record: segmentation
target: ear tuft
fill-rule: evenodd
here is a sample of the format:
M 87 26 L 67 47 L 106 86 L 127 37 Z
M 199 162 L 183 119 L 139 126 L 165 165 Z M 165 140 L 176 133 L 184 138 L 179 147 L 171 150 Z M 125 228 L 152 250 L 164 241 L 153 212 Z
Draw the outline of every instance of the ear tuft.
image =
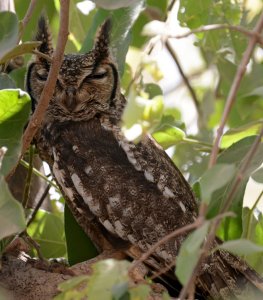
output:
M 38 30 L 34 40 L 41 41 L 42 43 L 38 48 L 39 51 L 43 53 L 51 56 L 52 52 L 53 54 L 52 37 L 49 28 L 47 18 L 43 15 L 41 15 L 38 22 Z
M 101 26 L 97 32 L 96 36 L 93 51 L 94 49 L 95 55 L 97 60 L 101 60 L 109 56 L 110 54 L 109 48 L 110 44 L 110 34 L 112 26 L 112 22 L 110 18 L 108 18 Z

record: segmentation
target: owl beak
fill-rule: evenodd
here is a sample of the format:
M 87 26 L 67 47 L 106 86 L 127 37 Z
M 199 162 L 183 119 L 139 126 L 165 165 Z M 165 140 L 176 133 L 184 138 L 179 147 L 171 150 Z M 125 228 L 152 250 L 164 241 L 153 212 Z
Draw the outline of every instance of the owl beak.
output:
M 72 87 L 66 89 L 66 96 L 64 102 L 63 100 L 64 104 L 65 105 L 69 112 L 73 112 L 77 105 L 76 96 L 76 89 Z

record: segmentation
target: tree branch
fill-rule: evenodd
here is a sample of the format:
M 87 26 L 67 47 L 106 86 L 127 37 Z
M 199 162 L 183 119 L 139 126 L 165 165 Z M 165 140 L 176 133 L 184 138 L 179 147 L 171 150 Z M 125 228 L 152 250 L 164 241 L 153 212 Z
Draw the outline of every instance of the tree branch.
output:
M 200 109 L 199 102 L 195 93 L 195 92 L 190 83 L 187 76 L 185 74 L 178 59 L 177 58 L 176 53 L 175 53 L 169 40 L 166 40 L 165 45 L 167 49 L 172 57 L 174 61 L 177 66 L 179 72 L 192 98 L 198 114 L 198 116 L 202 117 L 202 113 Z
M 24 29 L 29 21 L 30 21 L 32 15 L 38 0 L 31 0 L 28 8 L 23 20 L 21 22 L 22 25 L 20 31 L 19 36 L 19 40 L 21 39 Z
M 37 131 L 41 124 L 46 110 L 48 106 L 50 100 L 53 94 L 56 83 L 57 78 L 61 64 L 63 59 L 64 51 L 66 45 L 68 33 L 69 13 L 69 0 L 60 0 L 61 7 L 60 10 L 60 26 L 58 36 L 57 46 L 54 53 L 51 66 L 46 83 L 40 97 L 39 103 L 29 124 L 23 136 L 23 142 L 22 151 L 21 155 L 23 155 L 29 146 L 31 142 L 33 137 Z
M 247 64 L 248 64 L 256 44 L 258 40 L 258 36 L 261 32 L 263 28 L 263 13 L 262 13 L 255 27 L 252 32 L 252 34 L 242 59 L 238 68 L 233 82 L 227 98 L 225 107 L 221 121 L 219 126 L 214 144 L 210 158 L 209 167 L 212 167 L 216 163 L 217 155 L 219 150 L 219 146 L 225 125 L 230 112 L 233 105 L 235 101 L 238 89 L 240 85 L 242 79 L 245 73 Z
M 246 28 L 240 26 L 236 26 L 227 24 L 211 24 L 209 25 L 201 26 L 201 27 L 191 30 L 188 31 L 184 33 L 176 35 L 169 35 L 166 37 L 170 38 L 174 38 L 179 39 L 187 37 L 193 34 L 211 31 L 218 30 L 223 30 L 225 29 L 239 32 L 249 37 L 255 37 L 257 38 L 257 42 L 262 46 L 263 46 L 263 39 L 260 33 L 251 31 L 246 29 Z
M 216 231 L 222 220 L 222 216 L 228 216 L 232 212 L 227 212 L 233 200 L 235 194 L 241 182 L 244 177 L 246 171 L 253 157 L 257 151 L 261 142 L 263 135 L 263 128 L 262 126 L 260 133 L 251 147 L 237 173 L 235 180 L 232 185 L 232 187 L 226 199 L 223 207 L 220 214 L 213 220 L 210 231 L 204 244 L 202 249 L 201 254 L 189 280 L 182 290 L 179 296 L 180 299 L 184 299 L 191 288 L 195 283 L 195 280 L 200 267 L 202 262 L 208 254 L 211 248 L 211 244 L 215 238 L 216 234 Z

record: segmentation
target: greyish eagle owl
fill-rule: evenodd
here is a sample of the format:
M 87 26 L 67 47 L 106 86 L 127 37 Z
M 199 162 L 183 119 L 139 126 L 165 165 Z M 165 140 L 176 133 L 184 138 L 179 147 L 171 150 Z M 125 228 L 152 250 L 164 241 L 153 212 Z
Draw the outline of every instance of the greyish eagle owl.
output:
M 75 218 L 100 251 L 107 249 L 121 249 L 126 252 L 132 247 L 137 247 L 142 254 L 163 237 L 181 227 L 194 222 L 197 216 L 198 205 L 188 184 L 177 168 L 164 151 L 150 136 L 146 136 L 137 144 L 127 140 L 121 131 L 120 124 L 126 101 L 120 90 L 120 82 L 117 66 L 110 53 L 109 44 L 110 23 L 108 19 L 98 31 L 93 48 L 90 52 L 83 54 L 65 54 L 53 96 L 47 109 L 43 123 L 35 137 L 35 143 L 43 160 L 48 163 L 65 199 Z M 200 295 L 214 299 L 237 299 L 243 288 L 254 285 L 263 288 L 262 279 L 242 261 L 230 254 L 222 251 L 217 251 L 210 255 L 203 264 L 198 275 L 196 282 Z M 50 64 L 45 58 L 36 56 L 29 66 L 27 74 L 27 89 L 32 99 L 33 108 L 37 105 L 49 72 Z M 169 264 L 175 260 L 181 244 L 185 238 L 185 234 L 168 241 L 156 249 L 152 256 L 160 268 Z M 50 33 L 45 18 L 40 17 L 36 39 L 42 43 L 37 50 L 51 57 L 53 52 Z

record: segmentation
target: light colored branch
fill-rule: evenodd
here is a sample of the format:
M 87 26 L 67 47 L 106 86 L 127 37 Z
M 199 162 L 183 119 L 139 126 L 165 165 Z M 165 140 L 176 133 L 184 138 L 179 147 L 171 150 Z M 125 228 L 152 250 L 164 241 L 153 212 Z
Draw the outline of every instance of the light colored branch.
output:
M 255 37 L 257 38 L 257 42 L 262 46 L 263 46 L 263 39 L 260 33 L 251 31 L 246 29 L 246 28 L 239 26 L 232 25 L 228 24 L 210 24 L 212 25 L 207 25 L 191 30 L 188 31 L 184 33 L 176 35 L 169 35 L 166 37 L 170 38 L 174 38 L 178 39 L 185 38 L 193 34 L 206 32 L 210 31 L 221 30 L 227 30 L 236 31 L 241 33 L 249 37 Z
M 209 167 L 212 167 L 216 163 L 218 151 L 219 151 L 219 146 L 224 129 L 226 123 L 230 112 L 233 105 L 235 101 L 238 90 L 242 79 L 245 73 L 247 65 L 248 64 L 256 44 L 258 41 L 258 36 L 261 32 L 263 28 L 263 13 L 262 13 L 255 27 L 252 31 L 253 35 L 251 35 L 249 42 L 242 59 L 238 68 L 233 82 L 227 98 L 225 107 L 221 121 L 219 126 L 214 144 L 210 158 Z
M 34 10 L 37 2 L 39 0 L 31 0 L 30 4 L 26 13 L 22 21 L 21 20 L 22 24 L 23 29 L 24 29 L 30 20 Z
M 31 142 L 33 137 L 37 131 L 41 124 L 46 110 L 48 106 L 50 100 L 53 94 L 56 83 L 57 78 L 61 64 L 63 59 L 64 51 L 66 45 L 67 39 L 69 33 L 68 29 L 69 17 L 69 0 L 60 0 L 61 7 L 60 10 L 60 26 L 58 36 L 57 46 L 54 53 L 51 66 L 46 83 L 40 97 L 39 103 L 29 124 L 23 136 L 23 140 L 22 155 L 23 155 L 29 146 Z

